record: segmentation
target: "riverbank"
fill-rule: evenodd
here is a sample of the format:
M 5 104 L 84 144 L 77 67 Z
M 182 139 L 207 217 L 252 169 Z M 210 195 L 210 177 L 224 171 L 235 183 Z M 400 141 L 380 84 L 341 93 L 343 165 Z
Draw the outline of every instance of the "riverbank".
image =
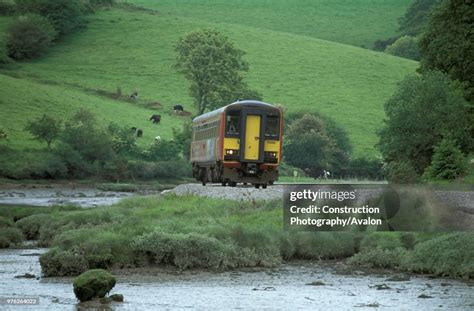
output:
M 277 300 L 281 309 L 350 309 L 354 308 L 371 309 L 375 307 L 403 309 L 435 309 L 464 310 L 474 307 L 474 286 L 473 282 L 397 273 L 385 270 L 346 269 L 344 262 L 338 261 L 311 262 L 307 261 L 293 261 L 274 268 L 262 269 L 251 268 L 220 272 L 195 269 L 182 271 L 171 268 L 122 269 L 112 271 L 117 277 L 118 281 L 111 293 L 122 293 L 125 297 L 125 302 L 113 306 L 114 310 L 159 309 L 181 309 L 185 308 L 200 309 L 252 309 L 256 307 L 273 309 Z M 23 308 L 35 310 L 60 310 L 73 307 L 81 308 L 72 290 L 72 277 L 39 278 L 41 271 L 37 257 L 47 249 L 0 249 L 0 297 L 39 297 L 39 305 Z M 27 273 L 35 276 L 30 278 L 21 277 Z
M 170 266 L 178 270 L 195 269 L 207 269 L 217 271 L 247 267 L 277 267 L 284 262 L 298 259 L 315 260 L 353 257 L 351 263 L 355 266 L 383 267 L 401 271 L 424 273 L 467 279 L 474 277 L 473 249 L 474 237 L 473 233 L 403 233 L 389 232 L 385 233 L 337 232 L 283 232 L 281 200 L 261 202 L 212 199 L 196 196 L 169 193 L 165 195 L 127 198 L 110 207 L 83 209 L 71 207 L 0 207 L 3 224 L 2 231 L 12 237 L 10 244 L 14 246 L 25 237 L 36 240 L 39 245 L 52 248 L 40 258 L 43 276 L 73 276 L 92 268 L 119 269 L 140 267 L 144 268 Z

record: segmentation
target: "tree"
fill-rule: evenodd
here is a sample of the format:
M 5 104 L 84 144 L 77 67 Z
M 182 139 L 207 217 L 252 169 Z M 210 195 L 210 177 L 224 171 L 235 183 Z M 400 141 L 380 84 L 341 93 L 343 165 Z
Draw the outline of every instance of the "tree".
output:
M 112 141 L 112 148 L 116 154 L 121 155 L 129 154 L 127 155 L 133 154 L 137 152 L 136 137 L 135 132 L 130 130 L 127 126 L 121 126 L 115 123 L 110 123 L 107 129 Z M 116 163 L 121 163 L 118 159 Z
M 242 77 L 240 72 L 248 71 L 249 65 L 242 58 L 244 52 L 236 48 L 232 42 L 226 37 L 214 30 L 200 30 L 189 33 L 178 41 L 175 48 L 177 55 L 175 67 L 191 83 L 190 88 L 190 94 L 194 99 L 199 114 L 201 114 L 207 109 L 214 109 L 248 95 L 260 97 L 255 91 L 249 90 Z
M 61 139 L 62 143 L 69 145 L 71 150 L 78 154 L 86 161 L 93 164 L 96 160 L 103 166 L 114 154 L 112 147 L 113 145 L 111 136 L 105 131 L 98 126 L 92 113 L 85 109 L 81 109 L 74 114 L 70 120 L 66 122 L 64 131 L 62 132 Z
M 15 0 L 16 5 L 18 12 L 25 14 L 28 13 L 38 14 L 49 19 L 52 24 L 59 34 L 61 36 L 68 34 L 72 32 L 83 25 L 83 15 L 81 9 L 81 4 L 79 0 Z
M 50 22 L 44 17 L 34 14 L 30 14 L 19 17 L 8 26 L 6 45 L 9 56 L 18 60 L 37 57 L 43 54 L 51 45 L 56 36 L 56 32 Z
M 173 128 L 173 138 L 174 142 L 179 148 L 179 149 L 183 155 L 183 159 L 189 160 L 190 156 L 190 150 L 192 134 L 192 122 L 185 122 L 183 125 L 181 132 Z
M 319 176 L 323 170 L 329 169 L 331 152 L 334 142 L 328 137 L 323 120 L 319 117 L 310 114 L 306 114 L 294 121 L 289 125 L 287 133 L 285 137 L 284 153 L 285 161 L 289 164 L 304 170 L 314 177 Z
M 424 176 L 428 178 L 437 179 L 453 179 L 457 178 L 461 176 L 465 173 L 466 169 L 466 160 L 463 154 L 457 145 L 455 141 L 449 138 L 444 138 L 434 149 L 434 153 L 431 164 L 426 170 Z
M 29 121 L 25 129 L 31 133 L 35 140 L 43 141 L 47 143 L 48 150 L 51 150 L 51 144 L 54 140 L 58 138 L 61 131 L 61 120 L 55 118 L 51 116 L 44 114 L 42 117 L 32 121 Z
M 441 0 L 415 0 L 408 8 L 403 16 L 399 20 L 399 31 L 404 35 L 412 36 L 416 36 L 423 32 L 427 22 L 430 12 L 434 6 L 438 4 Z
M 474 56 L 473 58 L 474 42 L 474 7 L 472 1 L 462 0 L 445 0 L 432 11 L 427 29 L 420 39 L 420 50 L 422 58 L 421 67 L 422 72 L 433 70 L 439 70 L 447 74 L 454 80 L 458 80 L 464 83 L 465 93 L 466 97 L 471 103 L 474 102 Z
M 385 52 L 392 55 L 401 57 L 414 60 L 419 60 L 420 56 L 417 38 L 405 35 L 399 38 L 392 44 L 388 46 L 385 50 Z
M 387 118 L 384 122 L 384 128 L 379 132 L 380 138 L 378 145 L 386 163 L 408 161 L 418 174 L 422 174 L 427 166 L 430 165 L 435 146 L 445 137 L 450 137 L 456 140 L 459 144 L 461 151 L 466 154 L 472 150 L 474 138 L 470 134 L 474 125 L 472 113 L 469 108 L 469 104 L 463 97 L 462 90 L 444 74 L 440 72 L 428 72 L 421 76 L 417 75 L 409 76 L 400 83 L 395 93 L 385 104 L 385 110 Z

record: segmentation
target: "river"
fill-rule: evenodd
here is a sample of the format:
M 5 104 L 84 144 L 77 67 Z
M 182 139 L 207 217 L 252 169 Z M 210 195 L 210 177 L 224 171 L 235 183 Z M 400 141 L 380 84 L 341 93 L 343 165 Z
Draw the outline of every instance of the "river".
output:
M 158 268 L 113 271 L 117 275 L 118 283 L 111 292 L 125 295 L 125 303 L 113 303 L 110 307 L 103 306 L 104 310 L 110 308 L 116 310 L 197 309 L 240 309 L 244 310 L 251 309 L 345 309 L 372 310 L 376 307 L 384 309 L 426 310 L 430 309 L 467 310 L 474 308 L 474 282 L 398 274 L 389 271 L 367 274 L 362 271 L 338 272 L 343 262 L 295 262 L 272 269 L 248 269 L 224 272 L 194 271 L 180 271 L 170 268 L 156 269 Z M 23 306 L 20 309 L 37 310 L 79 310 L 92 306 L 78 303 L 73 293 L 72 278 L 40 278 L 41 272 L 38 257 L 47 249 L 0 249 L 0 297 L 39 297 L 39 305 Z M 8 306 L 2 305 L 0 309 L 19 310 L 18 306 Z M 27 273 L 34 275 L 34 278 L 17 278 Z

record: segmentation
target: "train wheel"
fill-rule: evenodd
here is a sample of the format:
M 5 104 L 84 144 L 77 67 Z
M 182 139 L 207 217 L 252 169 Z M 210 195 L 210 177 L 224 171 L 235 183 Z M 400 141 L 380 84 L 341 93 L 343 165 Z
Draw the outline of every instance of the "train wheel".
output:
M 223 182 L 221 183 L 224 188 L 227 184 L 226 182 L 225 182 Z
M 262 183 L 262 188 L 265 189 L 267 188 L 267 184 L 265 182 L 263 185 Z
M 229 186 L 232 187 L 236 187 L 237 183 L 232 181 L 233 182 L 229 182 Z
M 254 184 L 255 188 L 258 189 L 259 189 L 260 185 L 261 184 Z
M 201 179 L 200 177 L 202 184 L 202 186 L 206 186 L 207 180 L 207 171 L 204 167 L 204 169 L 201 169 L 200 175 Z

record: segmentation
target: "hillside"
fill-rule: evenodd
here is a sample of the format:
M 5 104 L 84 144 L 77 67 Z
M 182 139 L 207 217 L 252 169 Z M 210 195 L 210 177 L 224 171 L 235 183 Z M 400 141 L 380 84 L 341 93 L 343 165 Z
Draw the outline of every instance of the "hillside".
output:
M 370 0 L 295 0 L 291 1 L 283 0 L 241 0 L 237 1 L 219 0 L 159 0 L 123 0 L 123 1 L 158 10 L 162 15 L 189 17 L 209 22 L 243 25 L 261 29 L 265 29 L 301 35 L 358 46 L 372 47 L 374 41 L 383 38 L 387 38 L 394 35 L 398 26 L 397 20 L 413 0 L 388 0 L 384 1 Z
M 145 138 L 141 141 L 148 141 L 158 134 L 169 139 L 172 127 L 179 127 L 182 119 L 171 114 L 171 106 L 182 102 L 187 110 L 193 111 L 192 101 L 188 94 L 187 81 L 172 68 L 175 57 L 173 46 L 180 36 L 197 28 L 210 27 L 216 28 L 232 39 L 238 47 L 247 52 L 246 59 L 252 67 L 246 77 L 249 85 L 262 93 L 266 101 L 284 104 L 289 112 L 302 111 L 312 111 L 324 113 L 332 117 L 347 130 L 357 155 L 375 155 L 376 132 L 383 117 L 383 103 L 393 91 L 397 81 L 415 70 L 418 63 L 364 49 L 318 39 L 308 36 L 236 24 L 212 23 L 194 18 L 175 15 L 114 8 L 100 11 L 91 16 L 87 29 L 71 36 L 54 47 L 46 56 L 34 61 L 21 64 L 19 68 L 3 72 L 20 79 L 2 77 L 1 105 L 8 107 L 9 114 L 2 113 L 2 123 L 7 129 L 14 127 L 15 146 L 32 146 L 26 135 L 18 133 L 28 119 L 54 105 L 58 114 L 71 113 L 71 107 L 90 106 L 100 114 L 100 119 L 121 120 L 128 125 L 145 129 Z M 126 95 L 137 89 L 140 95 L 140 103 L 132 104 L 95 95 L 98 92 L 115 92 L 119 86 Z M 151 113 L 159 113 L 165 116 L 161 127 L 153 127 L 147 120 Z M 160 110 L 153 111 L 142 107 L 157 101 L 164 107 Z M 30 109 L 30 104 L 44 102 L 42 106 Z M 18 107 L 22 107 L 24 114 L 18 113 Z M 70 98 L 81 98 L 77 102 Z

